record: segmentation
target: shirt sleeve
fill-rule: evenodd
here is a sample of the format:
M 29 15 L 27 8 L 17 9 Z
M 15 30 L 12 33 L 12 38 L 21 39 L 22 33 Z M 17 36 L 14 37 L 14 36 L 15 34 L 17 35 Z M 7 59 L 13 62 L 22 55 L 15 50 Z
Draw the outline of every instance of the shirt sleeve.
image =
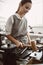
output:
M 27 27 L 26 25 L 27 29 L 27 34 L 28 32 L 28 22 L 26 18 L 25 17 L 26 23 Z
M 6 35 L 12 34 L 11 33 L 13 21 L 13 17 L 10 17 L 7 21 L 5 28 Z

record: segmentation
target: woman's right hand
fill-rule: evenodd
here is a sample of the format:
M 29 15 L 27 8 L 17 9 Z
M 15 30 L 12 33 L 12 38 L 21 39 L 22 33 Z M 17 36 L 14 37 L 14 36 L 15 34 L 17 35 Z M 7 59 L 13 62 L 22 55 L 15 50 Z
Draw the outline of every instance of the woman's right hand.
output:
M 20 42 L 18 42 L 17 45 L 17 47 L 21 47 L 22 49 L 24 47 L 24 43 Z

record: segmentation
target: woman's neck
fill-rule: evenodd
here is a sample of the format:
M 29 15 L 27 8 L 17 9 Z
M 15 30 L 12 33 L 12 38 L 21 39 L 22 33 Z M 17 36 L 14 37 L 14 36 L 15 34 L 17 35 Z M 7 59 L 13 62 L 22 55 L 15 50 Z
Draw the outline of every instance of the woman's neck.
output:
M 23 16 L 25 15 L 19 12 L 18 13 L 22 19 Z

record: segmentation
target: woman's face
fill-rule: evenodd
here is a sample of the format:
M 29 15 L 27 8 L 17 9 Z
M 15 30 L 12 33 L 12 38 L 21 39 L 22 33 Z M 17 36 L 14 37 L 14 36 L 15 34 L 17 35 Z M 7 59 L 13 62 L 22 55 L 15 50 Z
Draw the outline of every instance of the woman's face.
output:
M 32 3 L 25 3 L 25 4 L 20 6 L 19 10 L 21 14 L 25 14 L 31 9 Z

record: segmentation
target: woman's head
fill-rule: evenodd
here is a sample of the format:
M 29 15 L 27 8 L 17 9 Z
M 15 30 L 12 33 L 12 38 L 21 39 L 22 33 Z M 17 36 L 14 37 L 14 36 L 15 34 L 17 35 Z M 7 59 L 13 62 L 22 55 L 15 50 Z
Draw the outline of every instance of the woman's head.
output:
M 19 5 L 19 9 L 18 7 L 17 13 L 20 12 L 21 14 L 25 14 L 31 9 L 32 1 L 30 0 L 21 0 L 20 4 Z

